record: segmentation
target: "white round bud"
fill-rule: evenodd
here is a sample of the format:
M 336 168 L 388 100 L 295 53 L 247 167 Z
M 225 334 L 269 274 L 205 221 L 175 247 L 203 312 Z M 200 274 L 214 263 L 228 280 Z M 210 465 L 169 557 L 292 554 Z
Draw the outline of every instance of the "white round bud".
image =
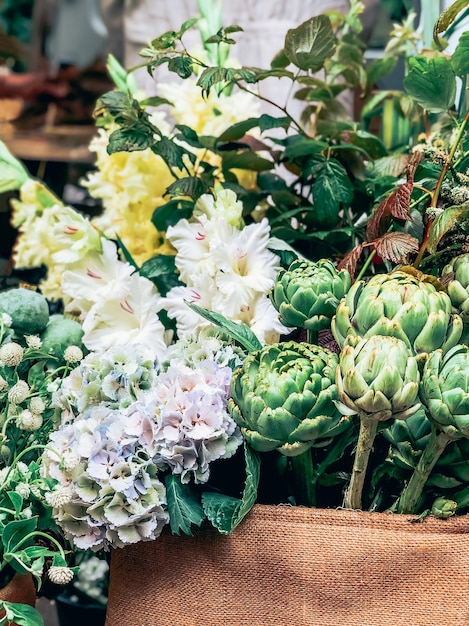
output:
M 83 353 L 80 347 L 72 345 L 67 347 L 64 353 L 64 360 L 69 363 L 76 363 L 80 362 L 83 358 Z
M 51 566 L 48 572 L 48 576 L 51 581 L 55 584 L 64 585 L 68 583 L 73 579 L 74 575 L 72 570 L 67 567 Z
M 11 387 L 8 393 L 8 399 L 10 403 L 15 404 L 19 404 L 25 400 L 29 394 L 30 388 L 27 382 L 20 379 L 16 384 Z
M 29 348 L 39 350 L 42 346 L 42 341 L 40 337 L 36 335 L 29 335 L 25 337 L 26 343 Z
M 21 363 L 23 359 L 24 351 L 21 345 L 14 342 L 10 342 L 5 344 L 0 347 L 0 361 L 6 366 L 11 367 L 15 367 Z

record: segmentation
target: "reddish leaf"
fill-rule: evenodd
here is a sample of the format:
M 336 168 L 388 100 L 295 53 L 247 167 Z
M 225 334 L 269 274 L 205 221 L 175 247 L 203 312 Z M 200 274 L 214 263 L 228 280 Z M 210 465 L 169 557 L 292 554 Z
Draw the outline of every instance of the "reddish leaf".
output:
M 378 207 L 367 225 L 367 235 L 368 241 L 373 241 L 382 233 L 388 229 L 389 223 L 391 217 L 404 221 L 410 220 L 410 214 L 409 209 L 410 199 L 413 188 L 415 172 L 421 159 L 421 154 L 416 152 L 412 156 L 409 161 L 406 170 L 406 182 L 384 199 Z
M 410 254 L 417 253 L 419 249 L 419 240 L 407 233 L 399 232 L 391 232 L 385 234 L 374 242 L 374 247 L 377 253 L 384 259 L 400 264 L 408 262 L 408 257 Z
M 389 221 L 391 217 L 406 221 L 410 218 L 409 208 L 410 198 L 413 188 L 413 182 L 407 181 L 382 201 L 371 218 L 367 226 L 367 235 L 368 241 L 372 241 L 376 239 L 383 230 L 386 231 L 389 225 Z
M 349 273 L 353 281 L 358 261 L 363 251 L 364 244 L 359 244 L 354 248 L 339 262 L 337 266 L 338 270 L 346 269 Z

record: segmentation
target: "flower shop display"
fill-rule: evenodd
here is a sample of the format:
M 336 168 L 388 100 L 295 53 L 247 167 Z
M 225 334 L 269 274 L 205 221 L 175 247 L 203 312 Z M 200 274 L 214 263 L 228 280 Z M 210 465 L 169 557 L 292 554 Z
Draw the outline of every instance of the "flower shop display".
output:
M 456 88 L 467 74 L 464 34 L 451 57 L 440 51 L 441 37 L 467 3 L 455 2 L 435 25 L 435 49 L 408 55 L 404 94 L 391 96 L 409 116 L 407 143 L 393 153 L 365 126 L 386 98 L 373 92 L 373 85 L 409 46 L 407 30 L 398 31 L 386 57 L 365 68 L 359 35 L 361 3 L 352 0 L 349 14 L 318 15 L 286 33 L 285 46 L 268 69 L 215 65 L 185 49 L 184 35 L 194 22 L 156 38 L 141 52 L 149 71 L 162 64 L 187 82 L 180 90 L 166 85 L 154 99 L 137 93 L 128 74 L 111 58 L 109 68 L 117 88 L 96 103 L 98 168 L 84 182 L 103 203 L 103 216 L 91 220 L 64 204 L 2 147 L 2 189 L 18 192 L 11 205 L 19 236 L 12 256 L 17 268 L 42 266 L 40 293 L 24 289 L 0 293 L 5 329 L 0 354 L 4 383 L 3 454 L 9 502 L 2 515 L 16 515 L 30 535 L 27 554 L 41 561 L 29 568 L 39 579 L 46 559 L 54 559 L 48 571 L 67 582 L 75 570 L 63 549 L 111 552 L 111 571 L 107 626 L 148 623 L 357 624 L 466 624 L 468 470 L 469 350 L 467 346 L 468 114 Z M 298 121 L 280 104 L 278 117 L 254 112 L 255 84 L 267 77 L 290 78 L 294 95 L 305 102 L 305 115 Z M 347 117 L 339 97 L 348 88 L 361 87 L 365 103 L 362 124 Z M 35 507 L 43 506 L 38 533 L 54 532 L 53 549 L 34 545 Z M 233 45 L 238 26 L 221 27 L 205 45 Z M 199 87 L 202 97 L 188 115 L 183 94 Z M 455 581 L 456 599 L 446 603 L 448 579 Z M 44 295 L 62 312 L 51 317 Z

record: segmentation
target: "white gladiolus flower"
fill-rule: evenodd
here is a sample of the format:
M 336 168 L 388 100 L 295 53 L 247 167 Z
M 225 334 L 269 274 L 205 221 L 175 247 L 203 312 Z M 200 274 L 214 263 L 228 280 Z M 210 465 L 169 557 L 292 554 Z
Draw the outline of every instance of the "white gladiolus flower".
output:
M 88 349 L 97 351 L 128 343 L 146 345 L 152 351 L 154 356 L 162 356 L 166 348 L 164 340 L 164 328 L 156 313 L 160 308 L 161 299 L 153 284 L 145 278 L 137 274 L 133 274 L 130 279 L 130 288 L 128 296 L 120 300 L 112 299 L 107 299 L 94 304 L 82 322 L 84 332 L 83 343 Z

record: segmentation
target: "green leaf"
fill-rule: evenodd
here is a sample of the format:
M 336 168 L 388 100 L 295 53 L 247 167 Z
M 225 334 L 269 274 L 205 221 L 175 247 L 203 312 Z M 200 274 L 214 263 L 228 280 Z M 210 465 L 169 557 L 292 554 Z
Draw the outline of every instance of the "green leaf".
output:
M 110 114 L 114 117 L 118 117 L 129 110 L 131 110 L 138 105 L 137 101 L 127 92 L 113 90 L 104 94 L 98 98 L 95 109 L 95 115 L 98 116 L 106 112 Z
M 207 310 L 187 301 L 186 304 L 194 311 L 215 325 L 221 328 L 226 333 L 243 346 L 247 351 L 252 352 L 261 349 L 262 345 L 249 326 L 243 323 L 237 323 L 224 317 L 222 314 Z
M 23 499 L 18 493 L 11 491 L 7 493 L 10 500 L 14 508 L 16 515 L 18 516 L 22 508 L 23 504 Z
M 336 39 L 333 32 L 330 20 L 326 15 L 320 15 L 314 17 L 300 25 L 298 28 L 288 30 L 285 40 L 285 53 L 288 58 L 294 65 L 303 70 L 309 70 L 312 72 L 316 72 L 323 68 L 325 60 L 333 56 L 336 46 Z
M 126 261 L 137 270 L 139 269 L 138 265 L 133 258 L 131 254 L 121 239 L 118 235 L 116 235 L 116 239 L 118 244 L 118 246 L 122 253 Z
M 236 498 L 216 493 L 206 492 L 202 493 L 202 506 L 207 517 L 213 525 L 221 534 L 229 534 L 244 518 L 249 512 L 256 502 L 260 471 L 260 459 L 257 453 L 255 452 L 245 443 L 244 449 L 246 464 L 246 478 L 245 487 L 241 499 Z
M 190 59 L 186 57 L 176 57 L 170 59 L 168 63 L 168 70 L 177 74 L 180 78 L 186 79 L 190 77 L 193 72 L 192 63 Z
M 6 623 L 9 624 L 14 622 L 17 626 L 44 626 L 44 621 L 42 615 L 34 608 L 28 605 L 20 603 L 12 603 L 0 600 L 0 609 L 5 610 L 5 615 Z
M 31 177 L 25 167 L 11 154 L 5 144 L 0 140 L 0 193 L 17 190 Z
M 149 129 L 146 129 L 141 126 L 128 128 L 121 128 L 113 131 L 109 137 L 109 142 L 107 148 L 108 155 L 116 152 L 127 151 L 125 152 L 140 151 L 152 147 L 155 141 L 153 134 Z
M 229 142 L 236 141 L 240 139 L 250 130 L 255 127 L 259 125 L 259 118 L 250 118 L 234 124 L 224 131 L 219 137 L 219 141 L 224 142 Z
M 380 79 L 389 75 L 393 71 L 397 64 L 397 58 L 389 57 L 385 57 L 376 59 L 371 62 L 366 69 L 368 80 L 369 85 L 372 86 L 376 84 Z
M 262 114 L 259 120 L 259 126 L 261 133 L 276 128 L 282 128 L 287 131 L 291 123 L 291 119 L 288 117 L 274 117 L 270 115 L 266 114 Z
M 317 140 L 308 138 L 300 135 L 289 137 L 286 143 L 286 147 L 284 153 L 284 157 L 289 160 L 294 160 L 295 158 L 317 154 L 328 148 L 328 144 Z
M 436 56 L 428 58 L 421 55 L 409 58 L 409 70 L 404 80 L 404 87 L 406 92 L 421 106 L 430 112 L 438 112 L 445 111 L 451 108 L 454 104 L 456 93 L 456 76 L 451 64 L 450 60 L 443 56 Z
M 179 145 L 169 138 L 163 136 L 151 146 L 152 151 L 163 158 L 170 168 L 175 167 L 181 170 L 184 169 L 184 159 L 185 155 L 194 164 L 197 157 L 183 146 Z
M 174 199 L 155 209 L 152 216 L 151 220 L 159 232 L 165 232 L 169 226 L 174 225 L 181 219 L 188 218 L 193 214 L 194 202 L 190 200 Z
M 35 531 L 37 523 L 36 517 L 22 520 L 15 520 L 7 523 L 3 530 L 2 536 L 2 540 L 4 555 L 14 553 L 19 542 L 21 542 L 24 537 Z
M 454 22 L 457 16 L 465 7 L 469 6 L 469 0 L 455 0 L 450 6 L 441 13 L 435 25 L 433 34 L 435 43 L 440 46 L 438 35 L 443 32 L 449 27 L 452 22 Z
M 166 491 L 171 530 L 173 534 L 180 535 L 182 531 L 185 535 L 192 535 L 191 528 L 192 525 L 200 526 L 205 517 L 203 509 L 192 488 L 188 485 L 181 484 L 180 477 L 171 474 L 165 477 Z
M 167 274 L 176 272 L 175 259 L 175 255 L 158 255 L 144 262 L 139 271 L 139 274 L 151 280 L 158 277 Z
M 191 176 L 179 179 L 173 183 L 166 189 L 165 194 L 169 194 L 171 196 L 187 196 L 191 198 L 195 201 L 203 194 L 209 192 L 209 187 L 205 184 L 203 180 L 196 176 Z
M 469 32 L 467 31 L 461 34 L 458 44 L 452 56 L 451 61 L 452 66 L 455 72 L 459 76 L 464 76 L 469 73 Z
M 173 103 L 167 99 L 162 97 L 156 96 L 151 96 L 153 97 L 145 98 L 146 99 L 140 101 L 140 106 L 143 107 L 157 107 L 163 105 L 173 105 Z
M 463 220 L 469 219 L 469 204 L 464 204 L 446 208 L 443 212 L 436 216 L 429 230 L 427 249 L 430 254 L 435 254 L 438 244 L 446 233 Z
M 259 156 L 250 150 L 244 151 L 231 151 L 222 153 L 222 164 L 223 170 L 235 169 L 244 169 L 259 172 L 273 169 L 274 163 L 270 160 Z

